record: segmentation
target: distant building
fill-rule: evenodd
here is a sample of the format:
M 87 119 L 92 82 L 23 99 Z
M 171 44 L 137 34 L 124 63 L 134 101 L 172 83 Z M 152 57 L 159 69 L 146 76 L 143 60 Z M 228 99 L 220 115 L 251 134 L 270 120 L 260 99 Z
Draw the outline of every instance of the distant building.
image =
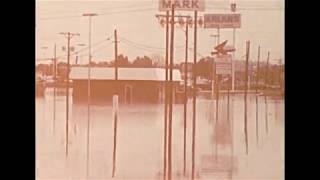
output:
M 91 70 L 91 94 L 91 102 L 112 102 L 112 97 L 118 90 L 119 102 L 125 104 L 148 103 L 160 103 L 164 102 L 165 76 L 165 69 L 161 68 L 118 68 L 118 81 L 115 81 L 115 68 L 111 67 L 93 67 Z M 73 98 L 74 102 L 87 101 L 88 89 L 88 67 L 71 67 L 70 78 L 73 82 Z M 174 69 L 173 72 L 173 76 L 174 100 L 176 100 L 176 92 L 178 91 L 178 87 L 181 80 L 181 76 L 179 70 Z

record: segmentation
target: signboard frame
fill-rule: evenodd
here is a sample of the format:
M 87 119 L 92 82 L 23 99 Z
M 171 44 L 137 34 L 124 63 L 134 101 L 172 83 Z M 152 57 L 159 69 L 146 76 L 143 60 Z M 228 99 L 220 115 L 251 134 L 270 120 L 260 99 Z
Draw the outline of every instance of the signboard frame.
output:
M 241 28 L 241 14 L 237 13 L 234 13 L 230 14 L 204 14 L 204 28 Z
M 224 58 L 216 58 L 214 62 L 215 66 L 215 70 L 217 75 L 231 75 L 232 73 L 232 64 L 231 59 L 227 58 L 228 59 Z

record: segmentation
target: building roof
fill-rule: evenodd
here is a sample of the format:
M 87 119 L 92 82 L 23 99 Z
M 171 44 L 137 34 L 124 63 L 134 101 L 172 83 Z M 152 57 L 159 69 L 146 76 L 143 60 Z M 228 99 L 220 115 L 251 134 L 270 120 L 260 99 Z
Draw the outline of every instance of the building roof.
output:
M 121 80 L 139 80 L 160 81 L 165 81 L 165 69 L 161 68 L 118 68 L 118 79 Z M 91 67 L 91 71 L 90 78 L 96 80 L 114 80 L 115 78 L 115 68 L 113 67 Z M 70 75 L 70 79 L 75 80 L 88 79 L 88 67 L 72 67 L 71 70 Z M 174 68 L 173 73 L 173 81 L 181 81 L 181 78 L 180 71 Z

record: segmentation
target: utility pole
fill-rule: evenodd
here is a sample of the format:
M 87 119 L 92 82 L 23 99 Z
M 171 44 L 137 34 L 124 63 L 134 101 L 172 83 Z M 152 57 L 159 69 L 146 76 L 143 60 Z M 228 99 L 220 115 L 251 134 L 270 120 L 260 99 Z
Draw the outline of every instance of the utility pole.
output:
M 112 178 L 114 178 L 116 169 L 116 156 L 117 138 L 117 114 L 115 114 L 114 121 L 114 134 L 113 151 L 113 165 L 112 174 Z M 117 42 L 118 44 L 117 37 L 117 31 L 115 28 L 114 32 L 115 44 L 115 60 L 114 64 L 115 68 L 115 73 L 116 89 L 116 93 L 115 91 L 116 97 L 118 94 L 118 68 L 117 61 L 118 55 Z
M 166 27 L 165 34 L 165 44 L 166 48 L 165 57 L 165 75 L 164 92 L 165 96 L 164 97 L 164 122 L 163 145 L 163 180 L 166 180 L 167 176 L 167 149 L 168 149 L 167 145 L 168 123 L 168 100 L 169 102 L 168 93 L 168 71 L 169 51 L 169 19 L 170 11 L 166 11 L 166 15 L 156 15 L 157 18 L 165 16 L 163 17 L 167 18 L 165 20 L 165 29 Z
M 166 180 L 167 174 L 167 137 L 168 111 L 168 63 L 169 55 L 168 57 L 169 51 L 169 15 L 169 11 L 166 11 L 166 31 L 165 35 L 166 40 L 165 47 L 166 45 L 165 60 L 165 98 L 164 123 L 164 160 L 163 164 L 164 168 L 164 172 L 163 179 Z
M 161 20 L 161 24 L 166 23 L 166 75 L 165 92 L 166 96 L 165 101 L 165 107 L 164 111 L 165 116 L 164 123 L 164 179 L 166 179 L 167 167 L 167 158 L 166 160 L 167 152 L 167 123 L 168 111 L 167 113 L 168 107 L 168 103 L 169 99 L 167 98 L 168 96 L 168 87 L 167 83 L 168 79 L 168 53 L 169 33 L 169 11 L 166 11 L 166 15 L 157 14 L 156 17 L 159 18 L 165 17 L 166 19 L 165 21 Z M 185 63 L 187 66 L 187 60 L 188 56 L 187 52 L 188 48 L 188 25 L 190 16 L 178 15 L 173 15 L 173 17 L 184 18 L 186 18 L 186 56 Z M 184 150 L 182 151 L 186 152 L 186 105 L 186 101 L 185 100 L 184 107 L 184 139 Z M 186 156 L 184 153 L 184 174 L 185 176 L 186 164 Z M 187 100 L 187 95 L 185 90 L 185 98 L 183 99 Z M 176 23 L 173 18 L 174 24 Z M 185 80 L 185 85 L 187 84 Z M 187 70 L 184 71 L 187 72 Z
M 244 101 L 244 112 L 245 110 L 244 115 L 244 126 L 245 136 L 246 150 L 246 154 L 248 154 L 248 143 L 247 120 L 247 96 L 248 80 L 248 69 L 250 48 L 250 41 L 247 41 L 246 44 L 246 58 L 245 75 L 245 84 Z
M 267 64 L 265 72 L 265 88 L 264 86 L 265 92 L 264 96 L 265 102 L 265 111 L 266 113 L 265 112 L 266 128 L 266 132 L 268 135 L 268 108 L 267 99 L 268 83 L 269 82 L 268 79 L 269 63 L 270 52 L 268 52 L 267 60 Z
M 83 16 L 85 17 L 89 17 L 89 45 L 88 52 L 89 50 L 88 65 L 88 95 L 87 104 L 88 102 L 87 109 L 87 158 L 86 165 L 87 169 L 86 170 L 87 178 L 89 178 L 89 165 L 90 159 L 89 161 L 90 149 L 90 113 L 91 95 L 91 57 L 92 59 L 91 50 L 91 31 L 92 21 L 92 17 L 97 16 L 97 14 L 93 13 L 84 13 Z
M 117 62 L 118 56 L 118 51 L 117 42 L 118 44 L 117 37 L 117 31 L 115 28 L 114 33 L 115 43 L 114 41 L 115 45 L 115 80 L 118 80 L 118 66 Z M 117 91 L 116 93 L 118 93 Z
M 170 81 L 169 86 L 170 84 L 169 95 L 169 121 L 168 144 L 168 180 L 171 180 L 172 178 L 172 117 L 173 99 L 173 85 L 172 81 L 173 75 L 172 77 L 173 65 L 174 47 L 174 29 L 175 24 L 174 19 L 175 8 L 173 4 L 172 6 L 171 19 L 171 26 L 170 45 L 170 70 L 169 77 Z
M 66 32 L 62 32 L 59 34 L 66 36 L 67 40 L 67 67 L 66 90 L 66 157 L 68 157 L 68 130 L 69 112 L 69 83 L 70 65 L 70 41 L 73 36 L 78 36 L 81 34 L 77 33 Z
M 197 20 L 197 11 L 194 11 L 194 57 L 193 76 L 193 87 L 194 85 L 193 92 L 193 118 L 192 137 L 192 180 L 196 179 L 195 178 L 195 145 L 196 127 L 196 94 L 197 88 L 196 81 L 197 73 L 196 69 L 197 57 Z
M 256 79 L 256 84 L 255 82 L 256 86 L 255 88 L 256 90 L 256 133 L 257 145 L 258 145 L 259 135 L 259 131 L 258 127 L 259 128 L 258 120 L 259 116 L 258 118 L 259 111 L 258 106 L 259 108 L 258 101 L 258 94 L 259 78 L 259 73 L 260 57 L 260 45 L 258 48 L 258 59 L 257 64 Z
M 187 118 L 187 104 L 188 100 L 187 93 L 187 88 L 188 70 L 188 65 L 187 67 L 188 59 L 188 34 L 189 18 L 187 18 L 186 21 L 185 43 L 185 63 L 184 70 L 185 74 L 184 78 L 184 141 L 183 158 L 183 171 L 184 177 L 186 174 L 186 138 Z

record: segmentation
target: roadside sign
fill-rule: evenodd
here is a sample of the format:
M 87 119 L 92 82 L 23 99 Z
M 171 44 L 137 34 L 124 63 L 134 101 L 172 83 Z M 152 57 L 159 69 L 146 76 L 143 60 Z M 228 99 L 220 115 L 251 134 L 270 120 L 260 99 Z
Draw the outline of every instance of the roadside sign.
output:
M 175 10 L 186 11 L 204 11 L 205 9 L 205 5 L 204 0 L 159 0 L 159 11 L 166 11 L 171 10 L 172 5 L 174 5 L 175 6 Z
M 231 56 L 224 56 L 220 57 L 217 57 L 214 62 L 215 62 L 216 74 L 221 75 L 231 75 L 232 73 L 232 69 L 231 58 L 228 58 Z
M 241 26 L 241 14 L 204 14 L 204 28 L 240 28 Z

